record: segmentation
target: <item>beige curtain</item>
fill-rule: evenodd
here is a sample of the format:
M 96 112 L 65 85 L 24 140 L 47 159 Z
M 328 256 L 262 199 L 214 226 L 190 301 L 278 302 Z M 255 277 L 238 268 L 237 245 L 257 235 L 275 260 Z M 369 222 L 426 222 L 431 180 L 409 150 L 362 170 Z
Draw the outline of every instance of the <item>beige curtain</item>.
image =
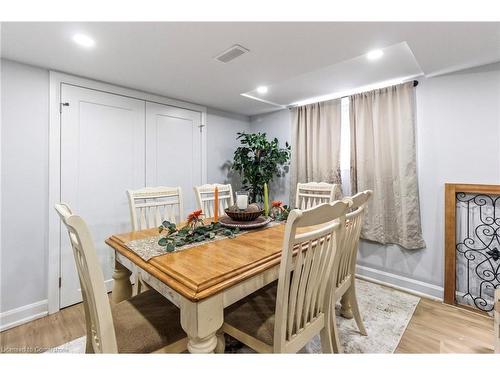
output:
M 350 96 L 351 158 L 351 185 L 353 193 L 369 189 L 374 191 L 373 198 L 369 204 L 362 232 L 362 238 L 385 244 L 397 244 L 409 249 L 418 249 L 426 246 L 422 237 L 420 215 L 416 158 L 414 106 L 414 93 L 413 82 L 403 84 Z
M 311 104 L 298 107 L 292 109 L 292 152 L 291 175 L 290 201 L 292 205 L 295 200 L 296 187 L 298 182 L 304 183 L 313 181 L 318 182 L 340 183 L 340 142 L 341 120 L 341 99 L 334 100 Z

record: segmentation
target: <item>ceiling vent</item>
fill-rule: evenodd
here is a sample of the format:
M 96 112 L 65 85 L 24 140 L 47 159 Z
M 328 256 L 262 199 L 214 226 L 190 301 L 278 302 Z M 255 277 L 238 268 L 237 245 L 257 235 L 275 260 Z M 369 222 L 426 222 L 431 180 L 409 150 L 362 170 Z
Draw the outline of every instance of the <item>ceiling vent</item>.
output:
M 215 57 L 215 61 L 216 60 L 223 63 L 227 63 L 231 61 L 248 52 L 249 52 L 249 50 L 241 46 L 236 44 Z

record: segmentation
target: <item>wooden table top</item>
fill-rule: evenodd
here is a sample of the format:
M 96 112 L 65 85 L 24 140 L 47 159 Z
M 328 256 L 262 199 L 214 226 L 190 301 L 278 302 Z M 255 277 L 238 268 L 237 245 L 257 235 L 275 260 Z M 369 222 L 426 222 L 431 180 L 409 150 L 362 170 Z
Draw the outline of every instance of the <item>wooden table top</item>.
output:
M 244 280 L 260 273 L 280 263 L 285 224 L 254 230 L 241 234 L 234 238 L 205 243 L 184 250 L 155 257 L 146 262 L 126 246 L 126 242 L 158 235 L 158 228 L 140 231 L 114 235 L 104 241 L 111 247 L 140 267 L 188 299 L 194 301 L 198 301 L 220 292 Z

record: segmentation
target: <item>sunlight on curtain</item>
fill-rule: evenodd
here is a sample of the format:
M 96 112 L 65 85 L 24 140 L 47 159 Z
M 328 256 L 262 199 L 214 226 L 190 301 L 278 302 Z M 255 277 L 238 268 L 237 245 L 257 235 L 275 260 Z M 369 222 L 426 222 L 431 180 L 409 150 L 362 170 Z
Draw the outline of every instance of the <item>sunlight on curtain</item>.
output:
M 350 162 L 350 134 L 349 103 L 349 99 L 350 98 L 346 97 L 341 99 L 341 132 L 340 155 L 341 184 L 342 188 L 342 192 L 343 196 L 350 196 L 351 194 Z

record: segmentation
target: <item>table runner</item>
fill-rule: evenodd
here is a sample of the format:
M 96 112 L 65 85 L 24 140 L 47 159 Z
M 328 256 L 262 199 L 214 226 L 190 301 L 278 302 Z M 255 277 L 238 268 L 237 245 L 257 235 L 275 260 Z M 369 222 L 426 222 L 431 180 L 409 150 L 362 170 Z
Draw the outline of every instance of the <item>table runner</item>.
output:
M 264 227 L 253 229 L 248 229 L 244 230 L 242 229 L 232 237 L 221 235 L 217 235 L 213 238 L 204 240 L 204 241 L 192 243 L 176 247 L 174 251 L 168 252 L 164 246 L 157 245 L 160 238 L 164 237 L 164 235 L 158 235 L 142 239 L 133 240 L 124 244 L 137 255 L 145 261 L 148 261 L 154 257 L 163 255 L 188 249 L 193 247 L 202 245 L 208 243 L 226 239 L 231 239 L 251 231 L 256 231 L 278 225 L 285 222 L 278 222 L 272 221 Z

